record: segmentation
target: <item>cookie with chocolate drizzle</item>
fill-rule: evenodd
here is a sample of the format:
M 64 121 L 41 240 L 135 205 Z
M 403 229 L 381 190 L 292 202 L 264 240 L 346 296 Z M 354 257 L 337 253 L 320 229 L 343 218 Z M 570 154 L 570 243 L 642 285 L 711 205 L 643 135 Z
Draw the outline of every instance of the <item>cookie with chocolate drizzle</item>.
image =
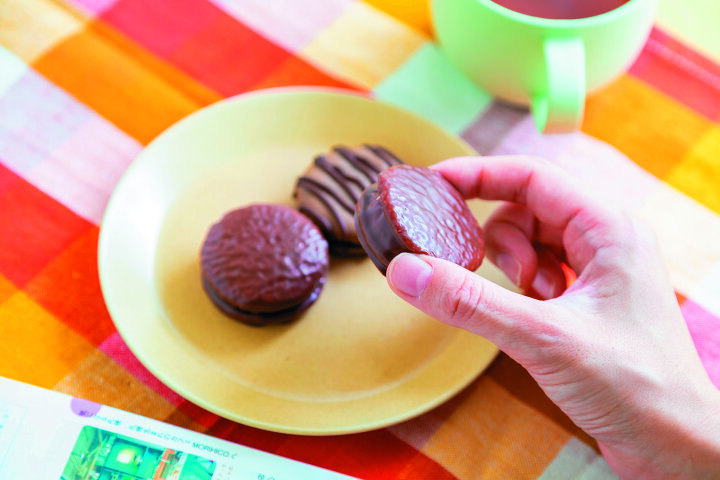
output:
M 384 147 L 376 145 L 362 145 L 355 147 L 336 146 L 329 152 L 317 156 L 310 167 L 297 180 L 294 195 L 299 211 L 314 221 L 328 241 L 331 254 L 348 257 L 364 256 L 366 254 L 359 241 L 354 219 L 355 206 L 365 188 L 377 181 L 379 173 L 388 167 L 404 163 L 395 155 Z

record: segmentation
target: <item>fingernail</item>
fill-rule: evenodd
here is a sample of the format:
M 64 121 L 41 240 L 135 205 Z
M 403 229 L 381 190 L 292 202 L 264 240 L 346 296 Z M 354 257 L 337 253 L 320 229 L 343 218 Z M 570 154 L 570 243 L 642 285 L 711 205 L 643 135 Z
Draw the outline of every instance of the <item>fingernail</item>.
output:
M 413 297 L 419 297 L 425 289 L 429 282 L 432 271 L 431 266 L 413 254 L 402 253 L 394 260 L 388 273 L 388 277 L 393 287 L 406 295 Z
M 532 284 L 533 289 L 543 298 L 550 298 L 554 296 L 554 282 L 552 277 L 544 270 L 540 269 L 537 273 L 535 278 Z
M 510 254 L 506 253 L 502 253 L 497 256 L 496 261 L 497 265 L 515 285 L 519 285 L 520 281 L 521 267 L 519 261 Z

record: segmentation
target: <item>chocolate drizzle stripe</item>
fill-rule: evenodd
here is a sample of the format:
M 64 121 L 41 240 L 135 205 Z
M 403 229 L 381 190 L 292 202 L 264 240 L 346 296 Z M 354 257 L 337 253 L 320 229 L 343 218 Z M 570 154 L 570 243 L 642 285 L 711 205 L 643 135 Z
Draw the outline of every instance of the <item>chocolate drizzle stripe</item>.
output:
M 340 156 L 340 158 L 347 161 L 343 166 L 350 168 L 349 173 L 344 169 L 340 167 L 342 166 L 332 165 L 328 160 L 328 165 L 333 168 L 345 179 L 356 186 L 362 191 L 367 186 L 367 182 L 362 179 L 358 179 L 356 175 L 350 174 L 358 169 L 351 169 L 355 166 L 344 157 Z M 349 162 L 349 167 L 347 165 Z
M 354 194 L 352 190 L 348 187 L 347 183 L 354 183 L 362 192 L 363 188 L 363 184 L 356 179 L 342 171 L 339 167 L 334 166 L 329 162 L 325 156 L 320 156 L 315 159 L 315 165 L 335 180 L 336 183 L 344 190 L 352 204 L 354 205 L 359 197 L 360 196 Z
M 348 231 L 337 210 L 328 199 L 331 198 L 344 209 L 349 212 L 354 212 L 354 207 L 349 207 L 333 192 L 326 187 L 314 180 L 303 176 L 298 179 L 297 187 L 301 188 L 318 199 L 326 208 L 342 231 L 343 236 L 348 236 Z M 313 215 L 322 217 L 319 213 L 312 211 Z M 328 232 L 333 231 L 329 228 Z M 309 208 L 305 210 L 311 211 Z
M 332 226 L 330 221 L 313 209 L 303 206 L 301 206 L 298 211 L 309 217 L 320 229 L 326 238 L 332 231 Z
M 384 161 L 388 166 L 391 166 L 404 163 L 396 156 L 391 152 L 383 147 L 382 146 L 370 145 L 365 144 L 364 146 L 371 151 L 378 157 Z
M 342 199 L 333 191 L 319 182 L 307 176 L 302 176 L 298 181 L 298 187 L 303 187 L 304 186 L 306 190 L 318 196 L 317 192 L 320 191 L 332 198 L 344 209 L 349 212 L 354 212 L 354 205 L 347 203 Z
M 359 171 L 365 175 L 372 184 L 377 180 L 377 174 L 379 174 L 381 170 L 376 167 L 366 159 L 343 147 L 335 147 L 335 152 L 345 159 Z

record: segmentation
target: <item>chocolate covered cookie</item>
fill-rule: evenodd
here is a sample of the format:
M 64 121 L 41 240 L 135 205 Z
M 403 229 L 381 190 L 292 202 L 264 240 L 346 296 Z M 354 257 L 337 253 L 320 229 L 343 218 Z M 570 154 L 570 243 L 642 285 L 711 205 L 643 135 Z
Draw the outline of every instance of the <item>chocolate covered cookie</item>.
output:
M 470 270 L 476 270 L 480 265 L 484 255 L 484 241 L 481 227 L 458 191 L 438 173 L 428 168 L 401 165 L 389 168 L 380 173 L 378 181 L 366 189 L 356 207 L 355 216 L 360 242 L 377 268 L 384 274 L 391 260 L 397 255 L 404 252 L 425 254 L 451 261 Z
M 299 211 L 311 218 L 319 227 L 329 242 L 331 253 L 340 256 L 364 256 L 365 252 L 359 242 L 354 220 L 354 211 L 355 205 L 364 189 L 369 185 L 377 181 L 378 175 L 381 171 L 391 166 L 404 163 L 384 147 L 373 145 L 363 145 L 352 148 L 337 146 L 327 153 L 317 156 L 312 164 L 297 181 L 294 194 Z
M 290 322 L 316 301 L 325 283 L 329 263 L 328 244 L 320 231 L 312 221 L 294 209 L 283 205 L 269 204 L 255 204 L 229 212 L 210 228 L 201 249 L 202 282 L 205 290 L 212 301 L 225 314 L 249 324 L 259 325 Z

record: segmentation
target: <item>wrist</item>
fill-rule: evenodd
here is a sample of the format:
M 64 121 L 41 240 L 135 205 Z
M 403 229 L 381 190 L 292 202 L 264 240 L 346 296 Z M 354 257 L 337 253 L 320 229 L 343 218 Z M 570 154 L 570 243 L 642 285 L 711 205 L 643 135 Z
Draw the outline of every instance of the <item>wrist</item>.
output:
M 720 479 L 720 392 L 708 382 L 709 388 L 703 388 L 695 395 L 688 395 L 688 391 L 678 392 L 677 397 L 655 402 L 645 406 L 637 412 L 639 427 L 630 442 L 600 441 L 600 448 L 607 461 L 621 478 L 644 479 Z

